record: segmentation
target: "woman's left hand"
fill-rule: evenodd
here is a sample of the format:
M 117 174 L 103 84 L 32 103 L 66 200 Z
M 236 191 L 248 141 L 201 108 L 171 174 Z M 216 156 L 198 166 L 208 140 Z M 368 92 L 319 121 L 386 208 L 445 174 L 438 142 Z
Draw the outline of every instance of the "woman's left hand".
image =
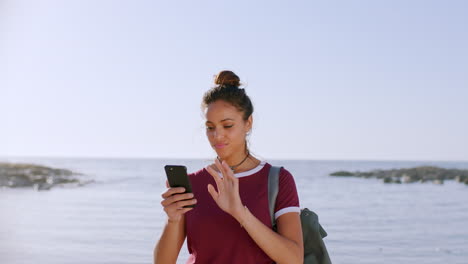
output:
M 208 191 L 216 203 L 222 210 L 231 215 L 236 219 L 240 218 L 243 208 L 242 202 L 240 198 L 239 191 L 239 179 L 235 177 L 233 172 L 226 162 L 224 160 L 221 164 L 217 158 L 215 164 L 219 171 L 222 173 L 223 177 L 221 178 L 218 173 L 209 165 L 207 169 L 208 171 L 214 179 L 216 183 L 218 192 L 217 192 L 212 184 L 208 184 Z

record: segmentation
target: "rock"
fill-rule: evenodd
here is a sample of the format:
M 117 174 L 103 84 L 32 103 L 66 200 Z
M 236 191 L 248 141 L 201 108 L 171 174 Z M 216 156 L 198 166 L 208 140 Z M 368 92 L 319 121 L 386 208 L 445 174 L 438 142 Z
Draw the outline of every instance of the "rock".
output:
M 384 183 L 392 183 L 393 181 L 392 177 L 385 177 L 383 180 Z
M 53 186 L 52 184 L 44 183 L 37 183 L 33 185 L 33 189 L 39 191 L 46 190 L 50 190 Z
M 420 166 L 420 167 L 396 169 L 384 170 L 375 170 L 367 172 L 360 172 L 338 171 L 330 174 L 330 176 L 340 176 L 355 177 L 372 178 L 383 179 L 383 183 L 404 183 L 423 182 L 430 181 L 436 184 L 443 184 L 445 180 L 455 180 L 458 182 L 468 184 L 468 170 L 452 169 L 448 169 L 431 166 Z
M 436 179 L 432 181 L 434 184 L 442 185 L 444 182 L 442 179 Z
M 410 176 L 406 174 L 403 174 L 402 178 L 401 176 L 401 181 L 404 183 L 411 183 L 416 181 L 415 179 Z
M 371 172 L 356 172 L 354 175 L 358 177 L 369 178 L 373 176 L 373 173 Z
M 80 180 L 75 177 L 81 174 L 70 171 L 71 170 L 52 168 L 33 164 L 11 163 L 0 163 L 0 187 L 16 188 L 29 187 L 38 190 L 49 190 L 54 187 L 60 185 L 64 185 L 80 183 Z
M 334 176 L 354 176 L 354 174 L 350 172 L 346 171 L 339 171 L 335 172 L 329 175 Z
M 467 181 L 468 180 L 468 176 L 466 175 L 457 175 L 456 177 L 455 175 L 455 180 L 458 182 L 463 183 Z

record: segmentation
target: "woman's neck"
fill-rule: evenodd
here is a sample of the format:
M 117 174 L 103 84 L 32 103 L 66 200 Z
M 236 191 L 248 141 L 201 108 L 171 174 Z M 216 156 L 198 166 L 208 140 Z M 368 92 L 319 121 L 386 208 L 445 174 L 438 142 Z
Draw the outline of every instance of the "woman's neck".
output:
M 254 168 L 260 164 L 260 160 L 257 159 L 250 154 L 246 152 L 243 156 L 238 155 L 235 157 L 227 157 L 225 160 L 232 169 L 233 169 L 234 173 L 238 173 L 250 170 Z M 223 160 L 218 157 L 218 158 L 221 162 Z
M 234 173 L 238 173 L 251 170 L 257 167 L 257 166 L 262 162 L 251 155 L 249 155 L 249 156 L 245 162 L 241 165 L 236 168 L 235 167 Z

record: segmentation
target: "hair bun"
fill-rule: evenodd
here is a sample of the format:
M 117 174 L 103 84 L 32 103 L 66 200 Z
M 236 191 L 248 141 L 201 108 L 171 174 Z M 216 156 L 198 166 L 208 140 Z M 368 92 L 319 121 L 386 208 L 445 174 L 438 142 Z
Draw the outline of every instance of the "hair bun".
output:
M 215 84 L 221 86 L 226 85 L 238 87 L 240 86 L 240 80 L 239 78 L 234 72 L 225 70 L 226 71 L 222 71 L 217 75 L 215 77 Z

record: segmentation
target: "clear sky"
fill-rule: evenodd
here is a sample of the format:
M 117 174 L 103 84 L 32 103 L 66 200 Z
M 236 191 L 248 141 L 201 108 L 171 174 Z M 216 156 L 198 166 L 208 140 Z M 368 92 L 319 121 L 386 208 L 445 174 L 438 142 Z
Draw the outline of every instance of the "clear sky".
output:
M 239 75 L 254 103 L 254 128 L 250 141 L 253 152 L 263 158 L 272 159 L 468 160 L 468 1 L 391 0 L 386 1 L 105 1 L 1 0 L 0 8 L 0 156 L 214 158 L 214 153 L 206 140 L 200 103 L 203 93 L 212 86 L 213 76 L 222 69 L 231 69 Z

